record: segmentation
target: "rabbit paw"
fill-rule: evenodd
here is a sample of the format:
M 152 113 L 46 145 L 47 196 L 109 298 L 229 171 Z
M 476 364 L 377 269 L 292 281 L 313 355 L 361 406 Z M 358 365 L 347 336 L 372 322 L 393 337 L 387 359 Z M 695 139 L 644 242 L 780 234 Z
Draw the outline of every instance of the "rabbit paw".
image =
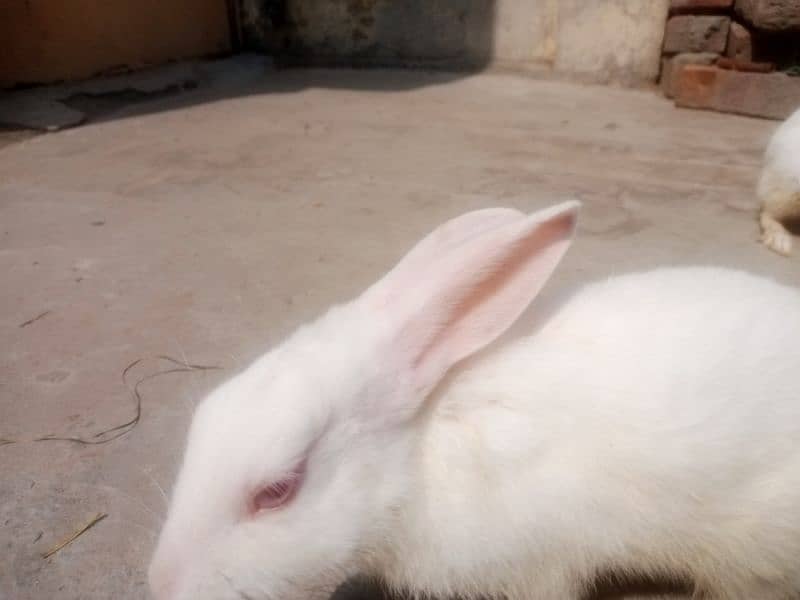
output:
M 792 236 L 782 224 L 769 215 L 762 213 L 760 220 L 762 231 L 761 240 L 763 244 L 775 252 L 784 256 L 790 256 L 792 247 Z

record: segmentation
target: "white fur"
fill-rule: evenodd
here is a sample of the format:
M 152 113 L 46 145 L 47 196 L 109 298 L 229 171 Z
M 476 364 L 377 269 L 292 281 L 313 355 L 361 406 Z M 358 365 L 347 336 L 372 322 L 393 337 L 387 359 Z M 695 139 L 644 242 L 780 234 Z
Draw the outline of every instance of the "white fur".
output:
M 735 271 L 712 268 L 672 268 L 622 276 L 586 286 L 562 297 L 546 294 L 503 337 L 454 366 L 429 394 L 432 373 L 482 335 L 487 344 L 506 328 L 507 316 L 532 299 L 561 255 L 572 232 L 573 204 L 528 216 L 486 210 L 487 228 L 475 227 L 478 212 L 427 237 L 399 266 L 355 302 L 335 308 L 213 393 L 200 407 L 192 425 L 184 464 L 150 573 L 157 598 L 173 600 L 322 600 L 345 577 L 359 572 L 381 576 L 394 586 L 420 594 L 503 595 L 510 600 L 577 600 L 602 573 L 689 576 L 708 598 L 732 600 L 788 600 L 800 593 L 800 355 L 795 351 L 800 328 L 800 292 L 774 282 Z M 253 519 L 240 516 L 249 491 L 289 470 L 307 453 L 307 479 L 293 504 Z M 486 275 L 509 270 L 502 281 Z
M 790 254 L 792 246 L 792 236 L 785 226 L 788 220 L 800 221 L 800 108 L 775 131 L 765 152 L 764 165 L 757 190 L 762 207 L 760 219 L 762 231 L 762 240 L 769 248 L 783 255 Z

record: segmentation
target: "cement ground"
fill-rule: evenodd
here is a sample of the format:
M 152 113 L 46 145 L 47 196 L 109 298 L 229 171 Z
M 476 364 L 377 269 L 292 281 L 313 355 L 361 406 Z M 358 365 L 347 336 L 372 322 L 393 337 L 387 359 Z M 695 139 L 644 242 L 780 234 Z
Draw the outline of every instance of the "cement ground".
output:
M 380 274 L 421 235 L 446 218 L 477 207 L 505 205 L 532 211 L 568 196 L 585 202 L 579 238 L 551 287 L 654 266 L 697 263 L 729 265 L 800 284 L 800 253 L 786 260 L 758 245 L 753 190 L 762 150 L 775 123 L 718 114 L 678 110 L 654 92 L 584 86 L 494 73 L 470 77 L 392 71 L 271 71 L 261 81 L 197 90 L 122 109 L 83 127 L 26 139 L 24 135 L 0 149 L 0 435 L 17 443 L 0 446 L 0 596 L 13 600 L 147 598 L 145 568 L 164 509 L 163 489 L 170 490 L 192 408 L 206 390 L 252 360 L 297 325 L 334 302 L 349 299 Z M 171 366 L 161 355 L 224 369 L 170 374 L 142 383 L 142 419 L 130 434 L 103 445 L 31 440 L 45 435 L 86 437 L 129 420 L 135 406 L 121 375 L 130 364 L 129 383 Z M 41 554 L 99 512 L 109 516 L 71 544 L 45 560 Z

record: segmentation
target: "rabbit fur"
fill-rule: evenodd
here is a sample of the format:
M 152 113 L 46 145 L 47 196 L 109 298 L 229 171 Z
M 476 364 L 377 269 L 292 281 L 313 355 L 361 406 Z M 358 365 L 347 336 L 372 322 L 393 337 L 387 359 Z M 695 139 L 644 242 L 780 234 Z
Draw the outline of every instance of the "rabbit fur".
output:
M 394 269 L 354 301 L 333 308 L 217 389 L 196 410 L 167 520 L 149 571 L 152 589 L 159 600 L 322 600 L 349 575 L 371 574 L 417 597 L 505 598 L 509 600 L 578 600 L 589 592 L 600 573 L 688 577 L 696 586 L 695 597 L 722 600 L 791 600 L 800 593 L 800 355 L 796 350 L 800 326 L 800 293 L 791 287 L 741 272 L 712 267 L 664 268 L 591 283 L 566 296 L 544 294 L 520 320 L 571 244 L 579 205 L 568 202 L 528 215 L 509 209 L 485 209 L 450 220 L 419 243 Z M 293 497 L 276 509 L 252 510 L 252 496 L 289 474 L 297 484 Z
M 782 255 L 790 255 L 792 247 L 792 235 L 785 225 L 789 223 L 800 224 L 800 108 L 790 118 L 780 125 L 771 138 L 764 157 L 764 164 L 757 188 L 757 193 L 761 206 L 760 221 L 762 232 L 762 241 L 769 248 Z

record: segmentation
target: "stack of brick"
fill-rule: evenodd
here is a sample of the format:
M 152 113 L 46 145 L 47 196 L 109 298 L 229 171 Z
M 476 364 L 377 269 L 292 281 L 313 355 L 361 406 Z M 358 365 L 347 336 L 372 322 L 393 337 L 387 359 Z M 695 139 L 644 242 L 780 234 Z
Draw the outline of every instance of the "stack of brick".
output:
M 772 48 L 791 47 L 800 48 L 800 0 L 671 0 L 663 47 L 661 85 L 666 96 L 674 99 L 678 106 L 715 110 L 783 120 L 800 105 L 800 78 L 778 70 L 772 57 L 764 57 L 754 40 L 779 39 L 779 44 L 763 44 Z

